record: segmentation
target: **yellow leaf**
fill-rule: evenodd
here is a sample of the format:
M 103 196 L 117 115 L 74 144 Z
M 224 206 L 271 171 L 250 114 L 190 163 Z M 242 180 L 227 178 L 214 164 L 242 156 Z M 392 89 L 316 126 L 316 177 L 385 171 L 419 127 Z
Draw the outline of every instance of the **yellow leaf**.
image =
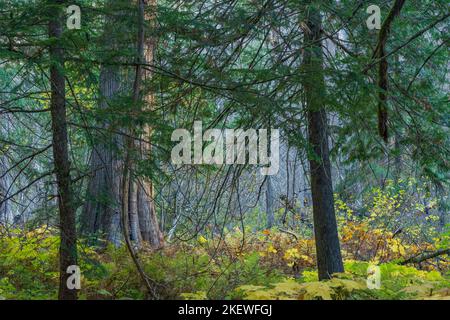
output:
M 412 294 L 419 296 L 431 296 L 433 290 L 433 286 L 429 284 L 424 284 L 422 285 L 417 285 L 409 286 L 401 290 L 402 292 Z
M 200 244 L 204 244 L 208 242 L 208 240 L 204 237 L 201 235 L 198 237 L 198 241 Z
M 278 293 L 282 293 L 290 295 L 298 295 L 302 287 L 299 283 L 292 279 L 287 279 L 287 280 L 275 284 L 275 286 L 273 290 Z
M 180 296 L 185 300 L 206 300 L 207 298 L 206 292 L 204 291 L 198 291 L 194 293 L 181 293 Z
M 242 285 L 237 288 L 237 290 L 248 291 L 254 291 L 259 290 L 265 288 L 264 286 L 247 285 Z
M 331 287 L 339 287 L 349 292 L 351 292 L 354 290 L 362 290 L 367 288 L 367 287 L 366 283 L 347 279 L 338 278 L 334 278 L 329 281 Z
M 253 291 L 246 294 L 245 298 L 249 300 L 274 300 L 277 298 L 271 292 L 260 290 L 256 291 Z
M 285 251 L 284 258 L 286 260 L 288 260 L 298 258 L 296 259 L 300 258 L 300 256 L 297 248 L 290 248 L 292 249 L 288 249 Z
M 331 293 L 332 293 L 332 289 L 326 283 L 322 282 L 311 282 L 309 283 L 305 283 L 301 285 L 303 292 L 304 293 L 300 296 L 305 300 L 316 300 L 320 299 L 325 300 L 332 300 Z

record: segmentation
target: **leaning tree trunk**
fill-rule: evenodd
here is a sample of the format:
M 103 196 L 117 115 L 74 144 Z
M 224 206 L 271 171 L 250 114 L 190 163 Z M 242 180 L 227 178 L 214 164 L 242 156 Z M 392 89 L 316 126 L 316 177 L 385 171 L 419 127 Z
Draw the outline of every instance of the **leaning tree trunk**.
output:
M 67 285 L 67 281 L 69 274 L 65 272 L 69 266 L 77 264 L 75 212 L 72 196 L 69 158 L 68 151 L 68 144 L 66 114 L 65 95 L 65 78 L 62 70 L 64 67 L 64 52 L 61 46 L 62 24 L 62 10 L 61 6 L 64 1 L 60 0 L 49 1 L 51 6 L 50 13 L 50 20 L 48 26 L 49 37 L 55 40 L 50 46 L 50 53 L 51 65 L 50 69 L 51 99 L 50 103 L 51 111 L 54 167 L 56 175 L 58 194 L 58 200 L 60 223 L 60 266 L 59 299 L 64 300 L 75 300 L 78 292 L 74 289 L 69 289 Z
M 338 236 L 334 205 L 330 162 L 329 155 L 327 119 L 325 108 L 325 102 L 323 98 L 325 90 L 323 70 L 323 60 L 321 42 L 321 16 L 319 10 L 311 6 L 308 13 L 304 35 L 304 53 L 303 58 L 304 86 L 306 101 L 309 137 L 309 143 L 312 149 L 313 153 L 310 157 L 311 190 L 313 203 L 313 217 L 319 279 L 329 279 L 333 273 L 343 272 L 343 266 Z

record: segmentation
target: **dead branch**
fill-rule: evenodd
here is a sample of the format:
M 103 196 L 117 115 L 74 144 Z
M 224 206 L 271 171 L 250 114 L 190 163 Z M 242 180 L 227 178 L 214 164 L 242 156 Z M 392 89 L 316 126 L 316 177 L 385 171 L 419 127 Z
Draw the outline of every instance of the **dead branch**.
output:
M 422 253 L 418 255 L 409 258 L 405 260 L 400 262 L 399 264 L 404 265 L 412 263 L 419 263 L 424 261 L 430 259 L 443 255 L 446 255 L 450 253 L 450 249 L 448 248 L 446 249 L 442 249 L 432 252 Z

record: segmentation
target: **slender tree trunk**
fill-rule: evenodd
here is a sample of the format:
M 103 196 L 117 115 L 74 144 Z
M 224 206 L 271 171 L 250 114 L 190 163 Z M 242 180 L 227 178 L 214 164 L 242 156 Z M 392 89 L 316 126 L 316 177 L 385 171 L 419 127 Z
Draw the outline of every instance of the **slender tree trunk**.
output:
M 131 239 L 137 247 L 140 247 L 141 242 L 142 238 L 141 238 L 139 222 L 138 211 L 137 183 L 130 179 L 128 200 L 129 206 L 129 212 L 130 234 Z
M 10 222 L 9 210 L 9 202 L 10 201 L 6 200 L 8 189 L 7 184 L 8 186 L 8 176 L 6 173 L 8 167 L 7 166 L 7 161 L 2 156 L 0 159 L 0 224 L 4 224 L 6 227 L 11 221 Z
M 401 155 L 400 135 L 398 132 L 395 132 L 394 139 L 394 146 L 396 150 L 396 152 L 398 152 L 394 157 L 394 177 L 396 182 L 400 181 L 402 168 Z
M 50 70 L 51 94 L 51 113 L 53 140 L 53 147 L 54 167 L 56 176 L 58 191 L 58 201 L 60 221 L 60 235 L 61 239 L 60 248 L 60 270 L 59 299 L 64 300 L 74 300 L 78 297 L 76 290 L 70 290 L 67 285 L 67 281 L 69 274 L 65 272 L 69 266 L 78 264 L 77 263 L 75 212 L 72 197 L 69 156 L 68 153 L 68 144 L 66 114 L 65 97 L 65 79 L 62 70 L 64 67 L 64 52 L 61 46 L 62 24 L 62 9 L 60 6 L 64 1 L 58 0 L 54 0 L 49 3 L 53 6 L 51 9 L 51 19 L 48 26 L 49 37 L 55 40 L 50 46 L 50 56 L 52 64 Z
M 129 189 L 132 184 L 130 174 L 130 169 L 132 166 L 132 162 L 130 156 L 130 152 L 134 147 L 133 137 L 125 138 L 126 142 L 126 147 L 124 164 L 122 174 L 122 199 L 121 214 L 123 237 L 124 237 L 126 246 L 140 276 L 148 291 L 149 296 L 153 298 L 157 298 L 155 289 L 150 281 L 150 278 L 146 275 L 132 244 L 129 225 L 129 214 L 128 210 L 130 206 L 129 203 L 130 194 L 129 193 Z M 140 72 L 138 66 L 137 68 L 137 76 Z
M 389 133 L 388 130 L 388 110 L 387 106 L 388 92 L 388 63 L 385 50 L 386 44 L 392 23 L 396 16 L 398 16 L 406 0 L 396 0 L 392 8 L 380 29 L 378 43 L 375 52 L 375 57 L 379 59 L 378 74 L 378 85 L 379 89 L 378 102 L 378 128 L 379 134 L 385 142 L 388 142 Z
M 266 226 L 267 230 L 272 228 L 274 223 L 273 200 L 274 200 L 272 180 L 270 176 L 267 176 L 266 181 L 266 213 L 267 221 Z
M 321 42 L 321 16 L 318 10 L 310 5 L 306 24 L 308 28 L 305 32 L 304 39 L 305 46 L 303 59 L 304 69 L 304 86 L 307 108 L 309 140 L 313 153 L 310 157 L 311 188 L 313 204 L 313 216 L 319 280 L 329 279 L 334 272 L 344 272 L 338 236 L 336 219 L 335 215 L 328 141 L 327 119 L 323 97 L 325 90 L 323 70 L 323 60 Z

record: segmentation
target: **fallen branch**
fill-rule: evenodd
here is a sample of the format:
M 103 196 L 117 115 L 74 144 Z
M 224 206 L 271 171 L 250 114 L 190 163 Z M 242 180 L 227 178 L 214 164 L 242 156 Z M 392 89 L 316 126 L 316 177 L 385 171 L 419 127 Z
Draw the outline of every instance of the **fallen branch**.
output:
M 409 258 L 399 263 L 401 265 L 403 265 L 411 263 L 419 263 L 424 261 L 430 259 L 437 257 L 441 255 L 445 255 L 450 253 L 450 249 L 446 248 L 448 249 L 442 249 L 432 252 L 426 253 L 422 253 L 418 255 Z
M 280 228 L 279 231 L 290 235 L 294 237 L 297 241 L 299 238 L 299 236 L 295 233 L 291 231 L 284 229 Z

